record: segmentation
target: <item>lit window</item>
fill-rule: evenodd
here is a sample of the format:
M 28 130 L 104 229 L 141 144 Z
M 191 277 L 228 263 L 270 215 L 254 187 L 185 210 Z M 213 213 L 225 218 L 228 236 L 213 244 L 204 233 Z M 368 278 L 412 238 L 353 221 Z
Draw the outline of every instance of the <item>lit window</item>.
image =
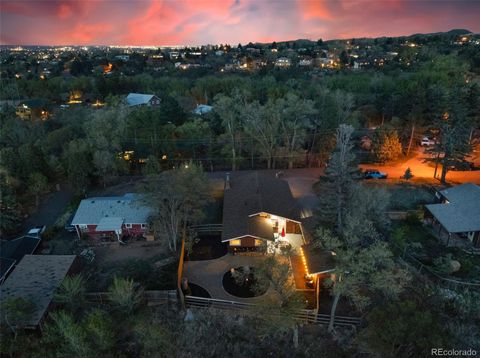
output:
M 263 240 L 261 240 L 255 239 L 255 246 L 262 246 L 263 244 Z
M 230 242 L 230 246 L 241 246 L 241 240 L 239 239 L 235 239 L 237 240 L 231 240 Z

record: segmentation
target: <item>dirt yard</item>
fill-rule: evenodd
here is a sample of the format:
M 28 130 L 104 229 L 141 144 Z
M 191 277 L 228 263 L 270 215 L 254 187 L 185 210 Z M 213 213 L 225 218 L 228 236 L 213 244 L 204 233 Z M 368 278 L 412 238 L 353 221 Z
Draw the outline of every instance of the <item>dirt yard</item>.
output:
M 96 257 L 100 258 L 102 262 L 112 262 L 133 259 L 148 259 L 157 256 L 166 256 L 168 253 L 168 248 L 163 244 L 157 241 L 150 242 L 142 241 L 130 243 L 126 245 L 120 245 L 116 243 L 109 244 L 108 246 L 99 246 L 94 249 Z

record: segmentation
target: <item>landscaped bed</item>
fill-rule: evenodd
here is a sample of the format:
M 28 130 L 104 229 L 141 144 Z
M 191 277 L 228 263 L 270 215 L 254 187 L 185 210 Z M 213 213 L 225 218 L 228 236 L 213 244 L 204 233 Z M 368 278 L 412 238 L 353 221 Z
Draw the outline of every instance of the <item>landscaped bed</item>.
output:
M 225 291 L 234 296 L 244 298 L 249 298 L 263 295 L 267 289 L 259 287 L 256 280 L 253 267 L 243 268 L 245 267 L 237 267 L 225 273 L 222 281 Z
M 319 302 L 319 313 L 326 314 L 330 315 L 332 306 L 334 299 L 329 290 L 325 288 L 320 289 Z M 355 308 L 347 299 L 345 296 L 341 296 L 336 308 L 336 316 L 360 316 L 360 314 Z
M 208 292 L 207 290 L 202 287 L 192 283 L 189 283 L 189 289 L 190 289 L 187 295 L 191 296 L 207 298 L 211 298 L 211 296 Z
M 191 250 L 187 255 L 187 259 L 192 261 L 207 260 L 215 259 L 223 256 L 227 254 L 228 248 L 228 243 L 221 243 L 221 234 L 201 234 L 195 241 Z

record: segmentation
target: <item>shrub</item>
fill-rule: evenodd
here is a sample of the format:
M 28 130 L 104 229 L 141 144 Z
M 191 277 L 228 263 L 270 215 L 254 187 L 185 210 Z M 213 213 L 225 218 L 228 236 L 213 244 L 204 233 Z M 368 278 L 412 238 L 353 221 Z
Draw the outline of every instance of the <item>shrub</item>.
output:
M 402 154 L 402 146 L 396 130 L 390 131 L 383 131 L 383 130 L 376 134 L 374 142 L 374 152 L 378 161 L 383 163 L 384 162 L 393 161 L 399 158 Z

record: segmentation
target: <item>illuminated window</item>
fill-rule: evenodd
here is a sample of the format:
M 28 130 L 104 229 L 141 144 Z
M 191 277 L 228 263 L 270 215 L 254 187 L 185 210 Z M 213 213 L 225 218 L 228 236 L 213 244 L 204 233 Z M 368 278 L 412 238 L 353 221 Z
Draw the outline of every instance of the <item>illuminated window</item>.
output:
M 263 245 L 263 240 L 261 240 L 255 239 L 255 246 L 259 246 Z
M 230 246 L 241 246 L 241 240 L 239 239 L 235 239 L 237 240 L 231 240 L 230 242 Z

